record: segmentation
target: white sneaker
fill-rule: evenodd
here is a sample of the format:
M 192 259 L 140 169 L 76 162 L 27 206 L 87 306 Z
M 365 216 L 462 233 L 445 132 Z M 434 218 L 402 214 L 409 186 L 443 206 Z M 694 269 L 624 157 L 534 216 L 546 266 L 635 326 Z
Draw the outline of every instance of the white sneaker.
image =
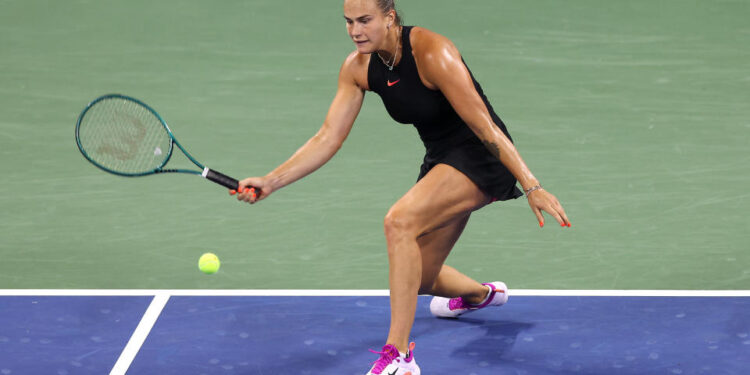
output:
M 506 303 L 508 300 L 507 286 L 503 282 L 497 281 L 490 283 L 482 283 L 491 289 L 490 293 L 484 302 L 478 305 L 472 305 L 467 303 L 460 297 L 455 298 L 433 297 L 430 304 L 430 310 L 432 314 L 438 317 L 449 318 L 456 318 L 461 315 L 470 312 L 489 306 L 500 306 Z
M 376 362 L 375 360 L 372 369 L 365 375 L 420 375 L 421 373 L 420 369 L 414 360 L 413 351 L 415 344 L 411 342 L 408 351 L 405 355 L 401 355 L 394 345 L 386 345 L 383 347 L 381 352 L 370 351 L 381 356 Z

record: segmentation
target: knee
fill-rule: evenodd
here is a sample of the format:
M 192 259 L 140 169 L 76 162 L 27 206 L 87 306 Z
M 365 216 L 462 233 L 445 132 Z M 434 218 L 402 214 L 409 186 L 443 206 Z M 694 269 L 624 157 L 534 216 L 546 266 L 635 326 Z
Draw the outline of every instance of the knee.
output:
M 384 230 L 387 242 L 392 243 L 405 239 L 412 238 L 416 239 L 417 235 L 415 231 L 415 222 L 412 216 L 406 211 L 394 206 L 389 210 L 384 219 Z

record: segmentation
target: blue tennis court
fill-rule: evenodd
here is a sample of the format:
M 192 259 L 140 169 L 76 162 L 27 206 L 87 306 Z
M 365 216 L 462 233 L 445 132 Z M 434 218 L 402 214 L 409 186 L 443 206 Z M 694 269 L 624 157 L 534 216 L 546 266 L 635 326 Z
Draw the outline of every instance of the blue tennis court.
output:
M 417 343 L 415 357 L 426 374 L 746 374 L 750 364 L 750 298 L 736 292 L 726 293 L 735 297 L 572 296 L 569 290 L 566 296 L 514 295 L 506 306 L 479 311 L 458 320 L 432 318 L 428 310 L 429 298 L 421 296 L 412 338 Z M 387 296 L 260 296 L 236 291 L 223 295 L 219 290 L 216 296 L 179 294 L 169 297 L 124 374 L 364 374 L 375 357 L 366 348 L 379 349 L 388 326 L 389 306 Z M 0 374 L 109 374 L 154 298 L 150 296 L 48 296 L 17 295 L 0 297 L 3 326 L 0 335 Z

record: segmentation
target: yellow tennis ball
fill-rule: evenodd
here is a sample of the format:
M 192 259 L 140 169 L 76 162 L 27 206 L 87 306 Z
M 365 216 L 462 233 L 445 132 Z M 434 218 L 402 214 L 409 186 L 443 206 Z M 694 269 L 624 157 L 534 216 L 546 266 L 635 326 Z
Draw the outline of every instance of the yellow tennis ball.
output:
M 215 254 L 211 253 L 204 253 L 199 259 L 198 266 L 201 271 L 206 274 L 214 274 L 219 270 L 220 266 L 220 260 Z

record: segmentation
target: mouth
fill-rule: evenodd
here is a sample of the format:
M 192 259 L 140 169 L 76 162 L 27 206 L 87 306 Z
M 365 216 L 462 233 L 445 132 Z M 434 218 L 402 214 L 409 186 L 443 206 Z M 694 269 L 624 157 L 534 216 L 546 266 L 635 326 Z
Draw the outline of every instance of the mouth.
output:
M 366 40 L 362 41 L 358 41 L 354 40 L 354 42 L 357 46 L 361 46 L 369 42 L 369 41 Z

